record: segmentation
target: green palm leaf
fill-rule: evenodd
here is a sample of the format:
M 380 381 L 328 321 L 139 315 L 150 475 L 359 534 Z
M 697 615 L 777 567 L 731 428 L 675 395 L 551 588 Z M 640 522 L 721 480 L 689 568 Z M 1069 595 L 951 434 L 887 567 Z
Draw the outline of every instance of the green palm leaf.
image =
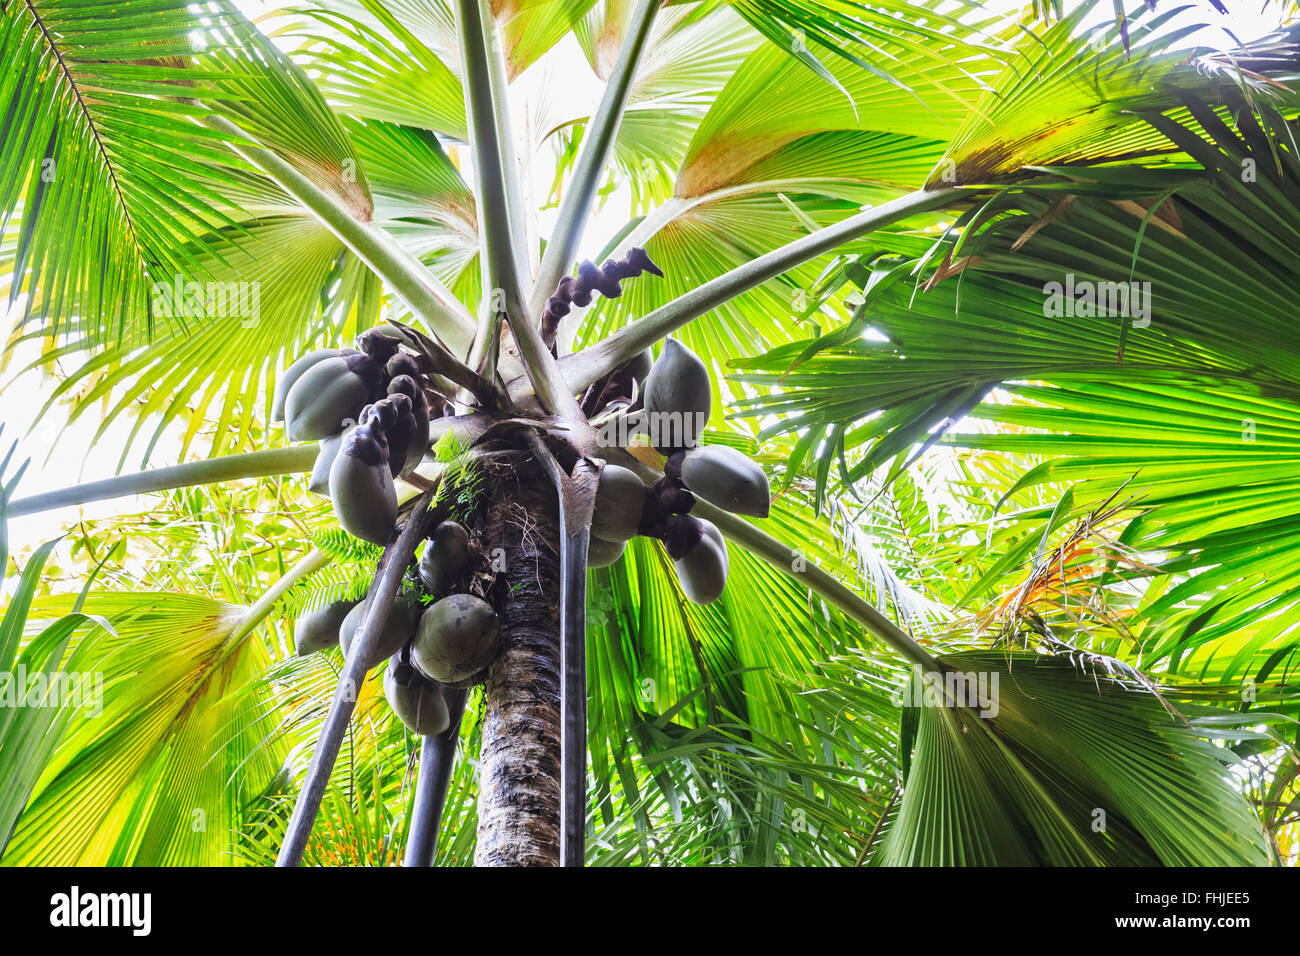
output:
M 1257 816 L 1230 783 L 1222 754 L 1153 695 L 1107 673 L 1080 674 L 1070 662 L 1028 653 L 1005 654 L 985 651 L 948 655 L 944 663 L 959 671 L 998 677 L 997 715 L 982 720 L 969 710 L 921 706 L 915 753 L 899 807 L 877 861 L 887 865 L 1206 865 L 1265 865 L 1273 860 Z
M 222 861 L 242 803 L 253 795 L 231 785 L 234 779 L 253 787 L 272 778 L 278 767 L 258 745 L 270 727 L 249 700 L 230 703 L 227 699 L 265 666 L 265 653 L 257 641 L 230 641 L 242 617 L 241 609 L 218 601 L 179 594 L 91 592 L 86 603 L 111 623 L 116 635 L 100 642 L 96 667 L 104 676 L 103 718 L 74 720 L 45 772 L 3 859 L 7 865 L 213 865 Z M 47 598 L 36 603 L 36 613 L 60 613 L 70 603 L 64 598 Z
M 83 669 L 94 655 L 95 643 L 91 636 L 109 625 L 101 618 L 81 613 L 82 594 L 74 603 L 70 612 L 44 628 L 22 647 L 22 638 L 47 560 L 58 542 L 53 540 L 39 547 L 28 561 L 0 620 L 0 766 L 5 767 L 6 785 L 0 797 L 0 855 L 2 859 L 34 788 L 77 709 L 95 710 L 97 705 L 94 675 Z M 24 469 L 6 483 L 4 475 L 14 451 L 13 445 L 0 464 L 0 569 L 7 569 L 9 557 L 7 506 Z M 87 632 L 74 643 L 78 631 Z

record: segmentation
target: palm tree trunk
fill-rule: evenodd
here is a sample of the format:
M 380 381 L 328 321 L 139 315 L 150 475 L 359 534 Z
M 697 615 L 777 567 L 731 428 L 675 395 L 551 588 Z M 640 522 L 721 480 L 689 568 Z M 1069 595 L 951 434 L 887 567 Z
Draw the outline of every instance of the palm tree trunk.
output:
M 481 732 L 480 781 L 476 866 L 556 866 L 560 864 L 561 664 L 559 612 L 560 574 L 556 496 L 552 483 L 531 456 L 521 453 L 508 470 L 492 469 L 486 534 L 498 560 L 504 562 L 497 583 L 504 646 L 487 679 Z

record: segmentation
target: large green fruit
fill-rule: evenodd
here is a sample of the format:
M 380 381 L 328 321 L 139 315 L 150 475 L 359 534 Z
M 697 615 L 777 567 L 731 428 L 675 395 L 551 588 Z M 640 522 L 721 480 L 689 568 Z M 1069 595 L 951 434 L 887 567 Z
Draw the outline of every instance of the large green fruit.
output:
M 764 518 L 769 515 L 771 500 L 767 477 L 759 465 L 735 449 L 724 445 L 708 445 L 687 450 L 681 462 L 681 478 L 687 489 L 706 501 L 733 513 Z
M 470 540 L 468 532 L 463 525 L 453 521 L 443 521 L 437 528 L 430 543 L 425 550 L 418 565 L 418 575 L 429 593 L 437 595 L 442 593 L 463 575 L 468 566 L 470 557 Z
M 712 542 L 721 551 L 724 573 L 729 570 L 729 558 L 725 538 L 716 525 L 705 519 L 697 518 L 702 527 L 704 537 Z
M 680 586 L 690 600 L 698 604 L 709 604 L 718 599 L 724 591 L 729 568 L 729 560 L 725 540 L 714 524 L 702 519 L 695 519 L 703 526 L 701 538 L 688 552 L 674 562 Z
M 617 543 L 625 541 L 636 535 L 646 496 L 646 488 L 637 475 L 629 469 L 607 463 L 602 469 L 596 493 L 591 526 L 591 534 L 606 541 Z
M 395 598 L 377 644 L 366 665 L 368 671 L 401 649 L 411 637 L 416 625 L 416 613 L 401 595 Z M 349 653 L 352 643 L 365 617 L 368 601 L 362 601 L 349 611 L 339 629 L 339 642 L 346 658 Z
M 385 696 L 391 709 L 407 728 L 423 736 L 431 736 L 445 732 L 450 726 L 449 712 L 440 686 L 423 678 L 408 664 L 400 663 L 399 654 L 390 659 L 383 678 Z
M 454 594 L 442 599 L 426 609 L 420 619 L 411 650 L 411 661 L 425 677 L 444 683 L 452 684 L 467 680 L 489 665 L 499 653 L 501 639 L 499 618 L 491 607 L 479 598 L 466 594 Z
M 587 562 L 588 568 L 598 568 L 610 566 L 619 560 L 626 550 L 627 542 L 609 542 L 592 535 L 589 539 Z
M 341 626 L 348 613 L 359 603 L 356 601 L 335 601 L 324 607 L 304 613 L 295 621 L 294 640 L 296 652 L 300 657 L 339 644 Z
M 666 339 L 664 348 L 647 377 L 643 394 L 645 421 L 655 448 L 665 454 L 695 445 L 711 413 L 712 386 L 706 366 L 694 353 L 673 339 Z
M 329 492 L 336 516 L 341 526 L 357 538 L 385 546 L 391 537 L 398 515 L 396 492 L 385 455 L 376 463 L 363 459 L 364 447 L 357 444 L 365 439 L 360 428 L 345 438 L 331 466 L 329 478 Z
M 644 382 L 652 369 L 654 360 L 651 350 L 647 348 L 626 363 L 625 368 L 638 382 Z
M 336 435 L 328 436 L 320 441 L 318 452 L 309 481 L 308 487 L 311 492 L 323 496 L 329 497 L 329 479 L 332 466 L 338 454 L 344 440 L 351 432 L 353 428 L 349 429 Z
M 270 420 L 274 422 L 284 420 L 285 406 L 288 393 L 301 376 L 312 367 L 326 359 L 342 356 L 342 350 L 335 348 L 321 348 L 308 353 L 290 364 L 278 381 L 274 392 L 270 415 Z
M 365 380 L 350 369 L 347 358 L 340 356 L 324 359 L 305 371 L 289 390 L 285 404 L 286 434 L 291 441 L 319 440 L 342 431 L 350 424 L 354 424 L 369 399 L 370 389 Z

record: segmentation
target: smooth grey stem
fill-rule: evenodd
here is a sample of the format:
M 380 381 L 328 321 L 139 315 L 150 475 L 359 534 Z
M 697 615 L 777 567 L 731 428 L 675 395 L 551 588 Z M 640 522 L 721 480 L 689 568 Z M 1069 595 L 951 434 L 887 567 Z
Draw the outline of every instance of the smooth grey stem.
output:
M 682 326 L 743 293 L 811 259 L 831 251 L 845 242 L 918 213 L 955 203 L 963 194 L 953 186 L 932 191 L 917 191 L 872 208 L 785 245 L 700 285 L 585 349 L 560 359 L 560 369 L 573 393 L 580 392 L 642 351 Z
M 507 203 L 506 209 L 511 221 L 512 252 L 515 258 L 517 271 L 521 277 L 527 276 L 530 261 L 526 245 L 527 230 L 525 220 L 526 209 L 520 179 L 520 166 L 510 106 L 509 87 L 502 41 L 490 0 L 478 0 L 484 43 L 491 79 L 490 92 L 498 139 L 498 147 Z
M 567 527 L 564 508 L 561 503 L 561 561 L 562 587 L 560 611 L 562 684 L 561 689 L 562 732 L 561 751 L 561 866 L 582 867 L 585 861 L 587 722 L 586 637 L 585 618 L 586 592 L 586 570 L 590 530 L 586 525 L 575 530 Z
M 544 251 L 529 303 L 531 313 L 539 322 L 548 298 L 569 266 L 574 262 L 601 178 L 613 148 L 641 56 L 662 0 L 639 0 L 624 35 L 619 55 L 596 111 L 588 124 L 573 173 L 562 201 L 555 227 Z
M 476 175 L 475 187 L 480 231 L 480 247 L 483 269 L 483 299 L 490 303 L 499 289 L 507 300 L 519 296 L 520 278 L 514 234 L 517 225 L 510 209 L 511 189 L 507 182 L 512 174 L 504 159 L 510 134 L 501 127 L 506 118 L 497 111 L 498 100 L 505 93 L 495 89 L 498 78 L 492 67 L 489 49 L 493 28 L 484 15 L 480 0 L 457 0 L 455 10 L 461 57 L 466 113 Z M 486 347 L 487 342 L 479 341 L 478 347 Z
M 406 570 L 423 532 L 425 512 L 433 492 L 425 492 L 417 500 L 396 542 L 389 546 L 381 560 L 381 568 L 367 598 L 367 611 L 348 655 L 301 790 L 290 819 L 276 865 L 281 868 L 300 864 L 351 717 L 355 709 L 360 688 L 368 673 L 366 662 L 372 654 L 387 620 Z
M 526 437 L 531 450 L 551 476 L 557 495 L 561 580 L 560 609 L 561 650 L 561 795 L 560 857 L 561 867 L 583 867 L 585 860 L 587 720 L 586 647 L 585 613 L 586 599 L 586 569 L 590 530 L 589 501 L 584 514 L 577 514 L 570 506 L 575 503 L 563 470 L 536 433 L 530 430 Z
M 485 297 L 480 304 L 480 315 L 478 327 L 468 359 L 470 366 L 481 375 L 489 375 L 498 364 L 501 322 L 501 314 L 491 307 L 491 299 Z M 486 270 L 484 270 L 485 285 L 487 280 Z
M 118 497 L 247 478 L 310 472 L 318 453 L 318 445 L 312 444 L 223 456 L 206 460 L 144 471 L 81 484 L 16 500 L 7 508 L 7 513 L 12 517 Z
M 519 189 L 510 154 L 512 148 L 505 76 L 500 57 L 493 48 L 498 39 L 491 13 L 479 0 L 458 0 L 456 12 L 460 42 L 468 134 L 474 151 L 481 271 L 481 302 L 478 329 L 469 356 L 469 364 L 482 374 L 490 375 L 492 354 L 497 349 L 506 303 L 499 301 L 521 287 L 522 250 L 521 217 L 510 212 L 523 208 L 517 204 Z
M 581 417 L 577 402 L 566 386 L 557 363 L 544 344 L 527 311 L 513 232 L 516 227 L 511 215 L 509 179 L 514 171 L 504 165 L 502 143 L 510 139 L 500 128 L 506 118 L 496 113 L 493 91 L 496 80 L 486 47 L 490 40 L 480 0 L 456 0 L 455 9 L 461 52 L 464 91 L 476 172 L 476 195 L 480 229 L 481 258 L 485 279 L 486 308 L 497 310 L 479 328 L 470 365 L 478 365 L 496 336 L 503 313 L 508 321 L 528 378 L 539 401 L 550 413 L 572 418 Z
M 457 742 L 467 694 L 464 688 L 447 688 L 443 691 L 450 718 L 448 730 L 441 734 L 422 737 L 420 758 L 412 821 L 408 834 L 403 867 L 429 867 L 434 865 L 441 817 L 454 762 Z

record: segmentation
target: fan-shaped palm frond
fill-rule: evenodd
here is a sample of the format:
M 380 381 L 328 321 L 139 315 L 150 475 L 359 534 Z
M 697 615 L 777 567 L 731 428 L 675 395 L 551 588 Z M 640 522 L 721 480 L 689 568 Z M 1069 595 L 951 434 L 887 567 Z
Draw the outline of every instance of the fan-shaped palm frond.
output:
M 1269 143 L 1287 143 L 1287 122 L 1267 104 L 1254 115 L 1228 86 L 1224 96 L 1238 118 L 1235 132 L 1204 101 L 1190 97 L 1174 111 L 1214 136 L 1213 144 L 1163 116 L 1152 115 L 1152 123 L 1198 159 L 1208 174 L 1181 169 L 1107 168 L 1061 172 L 1050 190 L 1010 195 L 984 210 L 980 239 L 963 239 L 951 270 L 930 257 L 922 289 L 910 275 L 930 254 L 897 242 L 869 280 L 855 273 L 866 292 L 854 322 L 820 340 L 772 351 L 743 380 L 780 388 L 750 401 L 751 412 L 782 415 L 776 429 L 845 427 L 883 408 L 885 414 L 852 430 L 858 449 L 847 473 L 855 480 L 944 431 L 999 384 L 1013 389 L 1019 400 L 986 401 L 973 416 L 1014 426 L 1016 433 L 947 435 L 945 442 L 1046 458 L 1016 484 L 1081 482 L 1079 491 L 1099 501 L 1127 481 L 1146 509 L 1122 535 L 1128 546 L 1169 556 L 1160 566 L 1173 577 L 1148 601 L 1148 616 L 1162 625 L 1147 638 L 1143 661 L 1183 661 L 1193 648 L 1231 637 L 1232 652 L 1189 665 L 1226 678 L 1245 671 L 1267 674 L 1295 651 L 1293 628 L 1276 615 L 1297 601 L 1287 545 L 1293 513 L 1296 382 L 1300 361 L 1285 327 L 1290 239 L 1295 238 L 1294 169 Z M 1094 291 L 1122 290 L 1133 308 L 1114 315 Z
M 967 652 L 944 656 L 945 667 L 992 690 L 988 711 L 942 706 L 943 683 L 937 684 L 939 705 L 917 701 L 916 750 L 898 808 L 877 857 L 885 865 L 1204 865 L 1265 865 L 1273 859 L 1253 811 L 1229 781 L 1222 751 L 1201 738 L 1195 725 L 1154 695 L 1097 668 L 1085 680 L 1072 662 L 1030 653 Z
M 6 853 L 4 864 L 85 865 L 211 865 L 220 862 L 239 817 L 239 806 L 252 795 L 233 781 L 255 788 L 269 781 L 279 766 L 256 748 L 266 729 L 249 703 L 232 706 L 225 699 L 248 681 L 267 663 L 258 643 L 238 639 L 240 610 L 220 602 L 177 594 L 90 593 L 86 606 L 104 616 L 117 634 L 100 642 L 100 655 L 93 666 L 103 675 L 103 719 L 75 718 L 40 782 Z M 69 601 L 50 598 L 36 603 L 36 614 L 64 611 Z M 224 741 L 221 751 L 212 751 L 212 740 Z M 104 773 L 111 766 L 112 785 Z
M 239 215 L 212 172 L 233 159 L 222 138 L 198 122 L 216 108 L 236 116 L 267 145 L 293 157 L 318 185 L 334 189 L 360 212 L 369 208 L 363 177 L 344 183 L 340 166 L 350 152 L 339 121 L 325 112 L 313 87 L 228 4 L 219 3 L 201 16 L 193 5 L 155 0 L 133 0 L 116 8 L 109 28 L 97 8 L 75 3 L 22 2 L 5 5 L 0 56 L 7 77 L 0 223 L 19 216 L 21 227 L 2 255 L 12 279 L 9 303 L 26 291 L 26 311 L 49 323 L 49 331 L 69 327 L 99 342 L 128 336 L 138 342 L 158 318 L 167 329 L 185 326 L 184 317 L 153 314 L 153 283 L 208 278 L 198 248 L 211 233 L 235 228 Z M 242 52 L 237 65 L 227 54 L 232 45 Z
M 58 541 L 51 541 L 38 548 L 28 561 L 0 620 L 0 766 L 5 767 L 6 785 L 0 797 L 0 858 L 4 855 L 19 820 L 44 769 L 76 710 L 95 712 L 101 704 L 96 695 L 103 690 L 92 672 L 81 670 L 96 653 L 94 637 L 107 622 L 82 612 L 83 591 L 68 613 L 44 628 L 23 646 L 22 639 L 46 562 Z M 5 511 L 26 466 L 20 467 L 14 478 L 5 477 L 15 448 L 12 444 L 0 465 L 0 569 L 7 570 L 9 558 L 8 522 Z M 74 641 L 79 630 L 84 634 Z

